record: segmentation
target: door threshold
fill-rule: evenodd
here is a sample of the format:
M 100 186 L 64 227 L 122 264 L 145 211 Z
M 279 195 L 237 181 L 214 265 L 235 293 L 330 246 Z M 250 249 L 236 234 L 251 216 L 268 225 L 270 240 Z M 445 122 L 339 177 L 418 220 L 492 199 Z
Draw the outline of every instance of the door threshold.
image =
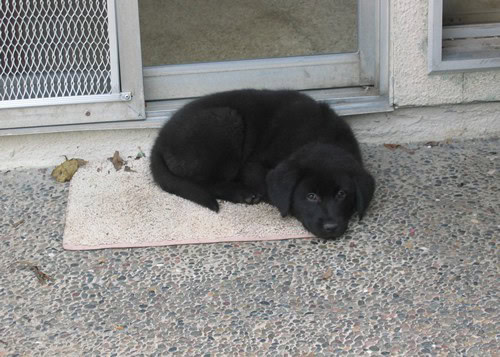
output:
M 195 98 L 182 99 L 146 102 L 146 119 L 142 120 L 134 120 L 106 122 L 35 127 L 4 129 L 0 129 L 0 136 L 22 135 L 48 133 L 109 130 L 152 129 L 159 128 L 179 109 L 184 105 Z M 387 112 L 394 111 L 387 97 L 378 95 L 377 91 L 371 87 L 357 88 L 326 89 L 302 91 L 316 100 L 328 103 L 336 112 L 340 116 Z
M 388 97 L 378 95 L 378 91 L 372 87 L 354 87 L 352 88 L 328 89 L 301 91 L 316 100 L 328 103 L 335 111 L 340 116 L 385 112 L 393 111 L 393 107 L 390 105 Z M 195 98 L 182 99 L 146 102 L 146 120 L 164 121 L 169 119 L 173 113 L 179 109 L 184 105 Z

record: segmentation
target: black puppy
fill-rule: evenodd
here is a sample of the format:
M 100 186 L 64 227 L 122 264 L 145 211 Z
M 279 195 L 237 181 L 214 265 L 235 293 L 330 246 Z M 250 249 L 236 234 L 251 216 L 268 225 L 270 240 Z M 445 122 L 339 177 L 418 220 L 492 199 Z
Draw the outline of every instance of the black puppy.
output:
M 253 204 L 264 200 L 276 206 L 284 217 L 292 213 L 311 233 L 324 238 L 338 237 L 346 231 L 350 216 L 357 211 L 360 220 L 372 199 L 375 185 L 373 177 L 364 169 L 358 144 L 349 126 L 331 110 L 327 104 L 320 104 L 309 97 L 296 91 L 282 90 L 278 91 L 246 89 L 213 94 L 192 101 L 175 113 L 161 130 L 151 152 L 151 170 L 155 182 L 164 190 L 195 202 L 214 211 L 219 209 L 216 198 L 233 202 Z

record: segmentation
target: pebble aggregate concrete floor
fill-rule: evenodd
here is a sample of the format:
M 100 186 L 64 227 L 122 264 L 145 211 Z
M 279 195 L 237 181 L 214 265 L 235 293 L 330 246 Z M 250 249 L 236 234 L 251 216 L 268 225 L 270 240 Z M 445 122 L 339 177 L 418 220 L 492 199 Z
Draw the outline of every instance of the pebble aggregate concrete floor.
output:
M 62 239 L 68 184 L 59 184 L 50 177 L 50 169 L 0 171 L 0 356 L 156 356 L 175 355 L 198 356 L 305 356 L 367 355 L 418 356 L 498 356 L 499 320 L 499 253 L 497 245 L 500 228 L 499 139 L 489 139 L 428 145 L 420 144 L 392 149 L 382 146 L 363 146 L 367 165 L 378 181 L 375 199 L 365 219 L 359 223 L 353 219 L 348 233 L 340 240 L 327 242 L 315 238 L 266 242 L 199 245 L 138 249 L 87 251 L 63 251 Z M 42 285 L 26 262 L 31 262 L 54 280 Z

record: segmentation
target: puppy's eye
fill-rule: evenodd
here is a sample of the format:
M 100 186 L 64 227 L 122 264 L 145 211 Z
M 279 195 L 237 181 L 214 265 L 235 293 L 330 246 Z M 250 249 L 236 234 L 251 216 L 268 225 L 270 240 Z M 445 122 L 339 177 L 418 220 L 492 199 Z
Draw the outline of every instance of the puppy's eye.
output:
M 320 201 L 320 197 L 317 194 L 313 193 L 308 193 L 306 197 L 308 198 L 306 199 L 312 202 L 316 202 Z
M 340 199 L 344 199 L 346 196 L 346 192 L 342 190 L 339 190 L 336 195 L 337 198 Z

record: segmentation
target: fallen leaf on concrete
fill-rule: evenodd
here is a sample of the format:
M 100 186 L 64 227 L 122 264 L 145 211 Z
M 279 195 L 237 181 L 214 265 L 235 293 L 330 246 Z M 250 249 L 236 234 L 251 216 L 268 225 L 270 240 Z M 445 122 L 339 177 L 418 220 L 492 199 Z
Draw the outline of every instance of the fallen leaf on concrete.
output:
M 129 172 L 137 172 L 137 171 L 132 169 L 128 166 L 125 166 L 124 169 L 124 171 Z
M 40 270 L 39 267 L 35 265 L 35 264 L 28 261 L 18 261 L 17 263 L 24 267 L 26 269 L 30 270 L 35 273 L 35 275 L 37 278 L 40 284 L 44 285 L 45 284 L 49 281 L 54 281 L 54 279 L 50 276 Z
M 16 228 L 25 222 L 25 221 L 26 220 L 23 219 L 19 220 L 19 221 L 12 224 L 12 227 Z
M 391 150 L 394 150 L 400 147 L 402 145 L 396 144 L 383 144 L 384 146 L 385 147 Z
M 398 144 L 383 144 L 384 146 L 385 147 L 391 150 L 393 150 L 400 149 L 410 154 L 414 154 L 415 152 L 415 150 L 410 149 L 402 145 Z
M 430 141 L 425 144 L 425 145 L 430 148 L 430 147 L 434 147 L 439 146 L 440 143 L 437 141 Z
M 141 147 L 138 147 L 139 151 L 135 158 L 135 160 L 142 159 L 140 158 L 146 157 L 146 154 L 142 151 Z
M 114 166 L 116 171 L 119 171 L 126 162 L 120 157 L 119 152 L 120 151 L 115 151 L 113 157 L 107 159 L 112 162 Z
M 327 280 L 331 278 L 333 275 L 333 271 L 330 267 L 325 273 L 324 271 L 322 278 L 323 280 Z
M 61 164 L 55 167 L 51 174 L 51 176 L 55 178 L 57 182 L 63 182 L 70 181 L 71 179 L 78 169 L 78 168 L 87 164 L 87 161 L 80 159 L 73 158 L 68 160 L 66 157 L 66 160 Z

